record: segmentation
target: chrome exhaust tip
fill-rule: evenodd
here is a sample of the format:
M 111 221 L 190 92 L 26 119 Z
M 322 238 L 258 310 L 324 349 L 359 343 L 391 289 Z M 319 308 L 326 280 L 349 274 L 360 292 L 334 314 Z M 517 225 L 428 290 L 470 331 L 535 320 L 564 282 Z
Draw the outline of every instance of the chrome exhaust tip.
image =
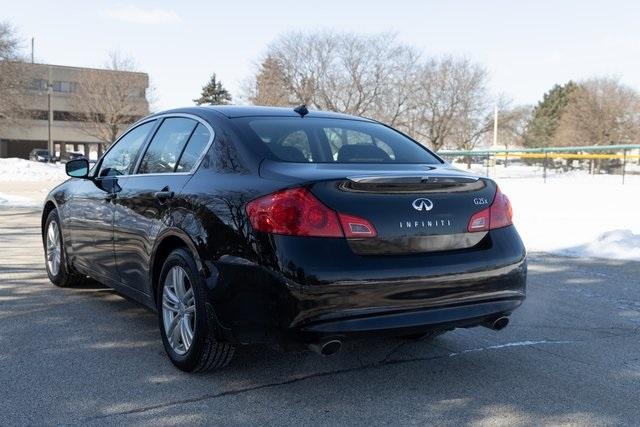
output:
M 324 342 L 320 343 L 309 344 L 309 349 L 320 355 L 325 356 L 330 356 L 335 354 L 339 352 L 343 343 L 339 340 L 335 339 Z
M 494 319 L 483 324 L 483 326 L 496 331 L 499 331 L 505 328 L 509 323 L 509 318 L 505 316 L 501 316 L 499 317 Z

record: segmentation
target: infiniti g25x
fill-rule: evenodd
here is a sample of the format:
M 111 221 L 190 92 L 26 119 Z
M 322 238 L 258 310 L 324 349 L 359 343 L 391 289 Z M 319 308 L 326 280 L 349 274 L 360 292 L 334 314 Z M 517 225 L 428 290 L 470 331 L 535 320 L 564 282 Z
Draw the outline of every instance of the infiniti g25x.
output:
M 191 372 L 219 368 L 230 362 L 235 350 L 246 344 L 269 344 L 292 350 L 310 348 L 324 355 L 336 353 L 347 338 L 368 335 L 427 337 L 460 327 L 484 326 L 500 330 L 525 297 L 526 251 L 513 225 L 510 202 L 492 180 L 456 169 L 414 140 L 379 122 L 341 114 L 282 108 L 224 106 L 175 109 L 143 118 L 126 131 L 90 170 L 86 158 L 70 160 L 65 167 L 71 178 L 49 193 L 42 214 L 42 232 L 48 276 L 56 286 L 74 286 L 89 277 L 157 311 L 160 333 L 168 356 L 179 369 Z

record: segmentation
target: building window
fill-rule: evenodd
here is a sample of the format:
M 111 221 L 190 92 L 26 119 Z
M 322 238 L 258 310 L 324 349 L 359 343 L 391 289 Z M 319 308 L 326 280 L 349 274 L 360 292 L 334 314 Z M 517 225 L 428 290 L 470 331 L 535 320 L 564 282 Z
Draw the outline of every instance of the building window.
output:
M 48 111 L 44 110 L 27 110 L 26 112 L 25 110 L 24 118 L 28 119 L 37 120 L 48 120 Z
M 47 89 L 47 80 L 41 79 L 33 79 L 30 84 L 29 89 L 39 91 L 46 91 Z
M 63 81 L 53 81 L 52 86 L 53 91 L 56 92 L 65 93 L 69 93 L 76 92 L 77 88 L 77 83 L 75 82 Z
M 70 112 L 66 111 L 53 111 L 53 121 L 87 121 L 87 117 L 83 114 Z
M 130 97 L 134 97 L 145 98 L 146 96 L 146 89 L 144 88 L 131 88 L 128 93 Z

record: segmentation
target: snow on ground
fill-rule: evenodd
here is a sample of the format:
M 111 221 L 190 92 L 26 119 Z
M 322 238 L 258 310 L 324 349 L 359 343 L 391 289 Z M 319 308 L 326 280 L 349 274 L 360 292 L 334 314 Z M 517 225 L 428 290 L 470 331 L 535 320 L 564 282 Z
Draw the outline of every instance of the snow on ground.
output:
M 576 256 L 640 260 L 640 183 L 622 185 L 618 182 L 612 182 L 606 177 L 601 181 L 587 177 L 583 179 L 549 181 L 545 184 L 540 181 L 509 179 L 496 179 L 502 189 L 511 199 L 514 211 L 514 221 L 529 251 L 541 251 Z
M 0 193 L 0 207 L 6 206 L 17 207 L 34 207 L 42 205 L 39 202 L 28 197 L 20 196 L 9 194 Z
M 60 164 L 54 164 L 35 162 L 27 160 L 14 158 L 9 158 L 5 159 L 0 159 L 0 181 L 7 181 L 11 182 L 18 181 L 53 181 L 58 183 L 67 178 L 65 174 L 64 165 Z
M 603 258 L 640 261 L 640 175 L 627 175 L 626 184 L 621 185 L 621 175 L 591 175 L 582 171 L 561 172 L 552 170 L 548 171 L 547 183 L 543 183 L 541 167 L 511 164 L 506 168 L 501 165 L 491 168 L 489 174 L 509 197 L 514 208 L 514 222 L 519 231 L 528 250 L 548 252 L 566 256 Z M 40 206 L 48 191 L 66 178 L 63 165 L 52 165 L 17 159 L 0 159 L 0 206 Z M 472 169 L 483 176 L 487 170 L 480 165 L 473 165 Z M 464 170 L 467 165 L 455 165 Z
M 35 162 L 21 159 L 13 158 L 4 159 L 0 158 L 0 207 L 4 206 L 35 207 L 40 206 L 49 191 L 67 178 L 64 169 L 64 165 L 58 164 L 51 164 Z

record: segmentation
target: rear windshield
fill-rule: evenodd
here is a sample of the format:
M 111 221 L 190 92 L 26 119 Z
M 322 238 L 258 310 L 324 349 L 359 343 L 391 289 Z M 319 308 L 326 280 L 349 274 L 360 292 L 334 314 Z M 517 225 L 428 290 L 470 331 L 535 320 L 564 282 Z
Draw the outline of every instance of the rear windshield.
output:
M 308 163 L 405 163 L 438 164 L 443 163 L 423 146 L 399 133 L 381 124 L 356 120 L 288 117 L 251 117 L 239 119 L 268 149 L 277 160 L 289 162 Z

